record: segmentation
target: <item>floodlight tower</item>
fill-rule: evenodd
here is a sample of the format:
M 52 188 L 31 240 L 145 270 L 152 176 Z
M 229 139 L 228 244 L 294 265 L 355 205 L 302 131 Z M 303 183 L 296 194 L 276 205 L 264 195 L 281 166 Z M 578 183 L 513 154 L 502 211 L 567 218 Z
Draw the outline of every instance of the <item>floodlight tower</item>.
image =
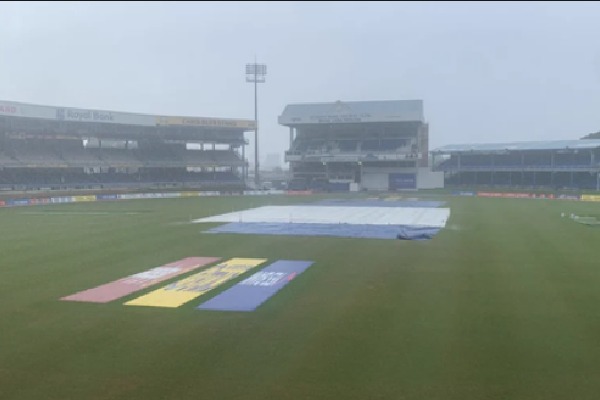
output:
M 255 182 L 258 187 L 260 182 L 259 173 L 259 156 L 258 133 L 258 112 L 257 105 L 258 107 L 257 86 L 258 83 L 264 83 L 266 80 L 266 64 L 257 64 L 255 59 L 255 62 L 250 64 L 246 64 L 246 82 L 250 82 L 254 83 L 255 113 Z

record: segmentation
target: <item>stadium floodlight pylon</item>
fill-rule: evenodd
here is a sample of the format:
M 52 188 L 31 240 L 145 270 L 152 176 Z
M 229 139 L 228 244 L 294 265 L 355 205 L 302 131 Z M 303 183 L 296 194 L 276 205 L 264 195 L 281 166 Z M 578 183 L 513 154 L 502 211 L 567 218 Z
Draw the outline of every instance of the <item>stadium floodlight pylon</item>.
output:
M 255 59 L 254 63 L 246 64 L 246 82 L 254 83 L 255 113 L 255 182 L 258 187 L 260 182 L 259 171 L 259 156 L 258 133 L 258 108 L 257 85 L 259 83 L 265 83 L 267 70 L 266 68 L 266 64 L 257 64 Z

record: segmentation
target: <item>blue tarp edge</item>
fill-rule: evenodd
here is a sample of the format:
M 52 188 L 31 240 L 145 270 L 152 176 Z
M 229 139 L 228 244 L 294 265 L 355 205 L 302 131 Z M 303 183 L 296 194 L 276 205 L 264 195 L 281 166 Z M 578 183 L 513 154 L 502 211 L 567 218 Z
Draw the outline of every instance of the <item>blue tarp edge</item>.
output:
M 427 227 L 403 225 L 335 224 L 293 223 L 244 223 L 234 222 L 215 227 L 205 232 L 210 233 L 227 233 L 250 234 L 277 235 L 320 236 L 325 236 L 355 238 L 392 239 L 413 240 L 427 240 L 432 238 L 439 232 L 440 228 Z

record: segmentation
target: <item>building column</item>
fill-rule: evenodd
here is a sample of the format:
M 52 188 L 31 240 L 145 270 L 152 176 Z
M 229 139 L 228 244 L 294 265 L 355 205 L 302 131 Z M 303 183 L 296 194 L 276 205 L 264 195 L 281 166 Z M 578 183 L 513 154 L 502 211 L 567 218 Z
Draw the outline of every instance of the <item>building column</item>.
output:
M 495 180 L 494 182 L 495 172 L 495 163 L 494 154 L 492 154 L 490 155 L 491 163 L 491 173 L 490 180 L 491 186 L 495 186 Z
M 524 171 L 522 168 L 521 173 L 521 181 L 520 186 L 523 187 L 524 185 Z
M 525 160 L 524 162 L 525 157 L 525 153 L 523 151 L 521 154 L 521 186 L 523 187 L 525 186 L 524 179 L 524 172 Z
M 571 171 L 570 174 L 570 186 L 572 189 L 573 185 L 573 171 Z
M 291 127 L 289 129 L 289 148 L 291 151 L 293 143 L 294 139 L 294 129 L 295 128 Z
M 245 152 L 245 144 L 246 143 L 242 144 L 242 159 L 243 163 L 242 170 L 242 176 L 245 180 L 247 177 L 247 170 Z

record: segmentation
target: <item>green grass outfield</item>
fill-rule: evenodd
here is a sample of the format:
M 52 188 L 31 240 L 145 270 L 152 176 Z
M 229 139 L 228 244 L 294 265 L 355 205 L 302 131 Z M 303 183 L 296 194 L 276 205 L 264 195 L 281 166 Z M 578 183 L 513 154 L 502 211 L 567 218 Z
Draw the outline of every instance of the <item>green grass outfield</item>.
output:
M 201 234 L 202 225 L 184 223 L 190 219 L 265 204 L 283 204 L 308 200 L 300 197 L 226 197 L 89 203 L 0 209 L 0 399 L 381 399 L 544 399 L 600 399 L 600 229 L 581 225 L 560 216 L 561 212 L 583 215 L 598 214 L 600 204 L 554 200 L 447 198 L 452 211 L 448 226 L 432 242 L 280 236 L 220 235 Z M 143 292 L 106 304 L 63 302 L 58 298 L 189 256 L 248 257 L 312 260 L 316 263 L 258 309 L 250 313 L 197 311 L 193 308 L 216 293 L 210 293 L 177 309 L 126 307 L 121 304 Z M 228 288 L 249 273 L 221 288 Z

